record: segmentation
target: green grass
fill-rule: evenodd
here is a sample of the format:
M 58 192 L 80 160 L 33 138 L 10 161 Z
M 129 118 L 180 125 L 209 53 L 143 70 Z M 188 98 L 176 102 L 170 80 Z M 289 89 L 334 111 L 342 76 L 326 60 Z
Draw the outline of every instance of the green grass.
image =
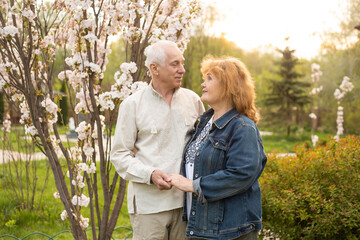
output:
M 26 141 L 24 137 L 25 133 L 24 126 L 19 124 L 17 125 L 13 125 L 11 129 L 11 132 L 6 134 L 6 136 L 2 133 L 0 137 L 2 141 L 0 141 L 0 149 L 4 149 L 14 151 L 26 153 L 27 152 L 41 152 L 37 147 L 33 147 L 36 146 L 28 136 Z M 60 135 L 65 135 L 69 133 L 70 132 L 68 128 L 68 127 L 59 125 L 57 128 Z M 65 147 L 72 147 L 76 145 L 76 142 L 69 142 L 65 141 L 63 143 Z
M 309 132 L 303 132 L 301 133 L 293 134 L 288 137 L 284 134 L 277 134 L 275 133 L 271 135 L 266 135 L 262 136 L 263 141 L 264 149 L 266 153 L 270 153 L 274 151 L 278 152 L 291 153 L 295 153 L 294 149 L 295 147 L 303 144 L 307 144 L 308 146 L 312 146 L 311 137 L 311 133 Z M 328 133 L 320 132 L 315 132 L 315 135 L 319 136 L 319 140 L 318 144 L 323 144 L 330 139 Z
M 62 221 L 60 215 L 64 209 L 63 205 L 60 200 L 53 197 L 53 193 L 57 191 L 55 185 L 51 170 L 41 206 L 39 210 L 25 210 L 20 208 L 21 203 L 17 201 L 13 190 L 9 187 L 9 183 L 6 181 L 7 171 L 3 171 L 3 165 L 0 165 L 0 197 L 0 236 L 7 234 L 20 238 L 22 238 L 31 233 L 36 232 L 41 232 L 46 234 L 52 236 L 59 232 L 71 229 L 68 221 Z M 39 202 L 40 193 L 44 183 L 46 174 L 46 161 L 35 161 L 37 169 L 38 184 L 36 188 L 36 203 L 35 207 L 37 207 Z M 123 205 L 116 226 L 131 227 L 126 205 L 126 196 Z M 126 237 L 129 233 L 129 230 L 119 229 L 114 232 L 113 237 L 118 239 Z M 73 239 L 71 233 L 63 233 L 54 238 L 56 239 L 67 240 Z M 83 216 L 90 218 L 90 210 L 89 207 L 82 209 Z M 39 235 L 31 235 L 25 239 L 49 239 L 40 235 Z M 91 238 L 92 231 L 87 231 L 90 240 Z M 104 200 L 100 199 L 100 206 L 102 206 Z M 25 184 L 25 179 L 23 176 L 23 184 Z M 84 194 L 88 196 L 85 189 Z M 101 188 L 99 182 L 99 190 Z

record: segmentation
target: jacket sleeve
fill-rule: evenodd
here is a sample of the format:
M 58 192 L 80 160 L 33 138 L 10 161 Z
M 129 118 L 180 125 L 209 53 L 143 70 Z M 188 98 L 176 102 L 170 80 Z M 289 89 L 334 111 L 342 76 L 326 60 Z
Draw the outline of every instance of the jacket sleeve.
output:
M 203 203 L 220 200 L 247 191 L 260 176 L 265 166 L 266 160 L 261 153 L 262 149 L 260 146 L 261 142 L 259 139 L 256 129 L 252 126 L 244 125 L 246 126 L 240 126 L 235 132 L 230 141 L 228 151 L 227 149 L 225 159 L 226 163 L 225 168 L 214 173 L 197 179 L 193 183 L 193 185 L 199 201 Z
M 138 129 L 136 123 L 136 104 L 126 99 L 120 105 L 116 127 L 114 136 L 114 140 L 110 156 L 110 159 L 116 170 L 119 175 L 126 180 L 132 181 L 134 182 L 150 184 L 151 173 L 156 169 L 150 166 L 145 165 L 136 157 L 134 152 Z

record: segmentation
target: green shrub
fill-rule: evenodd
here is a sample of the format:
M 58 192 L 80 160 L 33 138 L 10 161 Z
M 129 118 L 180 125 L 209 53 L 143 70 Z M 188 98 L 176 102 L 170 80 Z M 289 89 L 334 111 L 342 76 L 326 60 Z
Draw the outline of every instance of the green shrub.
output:
M 327 142 L 326 146 L 320 146 L 310 151 L 304 146 L 296 148 L 296 157 L 289 156 L 281 157 L 271 153 L 268 157 L 268 162 L 260 181 L 262 191 L 264 228 L 283 239 L 360 239 L 360 140 L 360 136 L 349 136 L 338 141 L 332 139 Z

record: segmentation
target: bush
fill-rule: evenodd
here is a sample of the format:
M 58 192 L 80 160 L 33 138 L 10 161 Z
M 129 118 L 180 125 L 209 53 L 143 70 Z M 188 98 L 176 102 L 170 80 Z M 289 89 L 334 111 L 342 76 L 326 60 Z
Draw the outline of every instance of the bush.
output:
M 283 239 L 360 239 L 360 157 L 360 136 L 349 136 L 338 141 L 332 139 L 327 142 L 326 146 L 320 146 L 310 151 L 304 146 L 296 148 L 296 157 L 288 156 L 282 157 L 270 153 L 267 165 L 260 181 L 262 187 L 264 228 Z

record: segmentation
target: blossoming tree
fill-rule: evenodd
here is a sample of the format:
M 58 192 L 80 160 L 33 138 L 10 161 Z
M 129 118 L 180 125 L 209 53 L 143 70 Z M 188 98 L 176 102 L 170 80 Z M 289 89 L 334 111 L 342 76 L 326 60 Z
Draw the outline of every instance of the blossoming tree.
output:
M 318 140 L 319 140 L 318 136 L 314 134 L 314 131 L 317 125 L 317 117 L 315 113 L 314 112 L 314 99 L 317 94 L 321 91 L 323 87 L 321 86 L 317 87 L 317 84 L 319 80 L 322 73 L 320 70 L 320 65 L 313 63 L 311 66 L 312 76 L 311 74 L 313 87 L 310 93 L 311 97 L 311 112 L 309 115 L 309 116 L 311 119 L 311 125 L 312 133 L 311 137 L 314 148 L 315 147 Z
M 145 71 L 143 67 L 144 53 L 147 45 L 160 39 L 167 39 L 177 42 L 181 49 L 185 49 L 192 20 L 199 14 L 199 7 L 196 0 L 95 0 L 54 0 L 49 3 L 35 0 L 0 0 L 0 89 L 4 91 L 8 99 L 18 106 L 21 116 L 20 122 L 25 125 L 26 133 L 32 137 L 34 143 L 48 158 L 55 180 L 57 191 L 54 196 L 62 201 L 65 209 L 61 216 L 62 220 L 69 219 L 74 239 L 87 239 L 85 228 L 92 226 L 92 239 L 110 239 L 112 235 L 122 204 L 126 185 L 125 181 L 112 171 L 109 156 L 111 145 L 111 127 L 106 124 L 105 113 L 112 114 L 123 99 L 144 85 Z M 73 110 L 77 135 L 77 146 L 71 148 L 62 142 L 57 127 L 59 109 L 52 84 L 55 53 L 58 48 L 70 49 L 71 55 L 65 59 L 64 70 L 58 75 L 59 79 L 66 82 L 71 105 Z M 126 40 L 126 62 L 121 64 L 120 71 L 115 74 L 112 89 L 105 89 L 102 84 L 107 63 L 107 56 L 111 51 L 109 47 L 109 37 L 116 35 Z M 81 208 L 90 206 L 90 216 L 82 216 Z
M 340 135 L 342 135 L 344 131 L 343 124 L 344 120 L 343 115 L 343 107 L 341 106 L 341 102 L 346 93 L 352 91 L 352 90 L 354 87 L 354 85 L 350 82 L 350 78 L 346 76 L 344 76 L 343 80 L 339 88 L 336 89 L 334 93 L 334 96 L 337 101 L 338 105 L 337 117 L 336 121 L 337 125 L 337 132 L 335 138 L 335 139 L 339 139 L 340 137 Z

